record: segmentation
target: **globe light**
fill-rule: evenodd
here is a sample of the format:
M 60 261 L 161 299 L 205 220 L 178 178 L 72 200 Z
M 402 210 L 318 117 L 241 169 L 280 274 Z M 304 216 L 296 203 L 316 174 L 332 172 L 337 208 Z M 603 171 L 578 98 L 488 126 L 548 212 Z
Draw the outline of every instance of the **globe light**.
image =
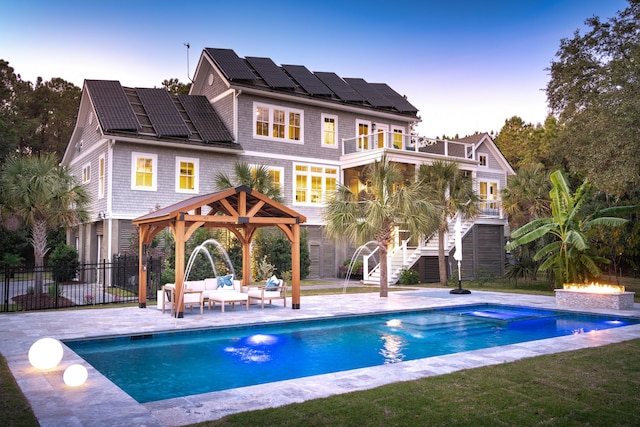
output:
M 83 385 L 86 381 L 88 376 L 88 371 L 83 365 L 79 364 L 73 364 L 66 368 L 63 377 L 64 383 L 68 386 L 75 387 Z
M 28 356 L 31 365 L 38 369 L 43 370 L 51 369 L 58 365 L 62 359 L 63 355 L 63 349 L 62 345 L 58 340 L 51 338 L 43 338 L 36 341 L 31 347 L 29 351 Z

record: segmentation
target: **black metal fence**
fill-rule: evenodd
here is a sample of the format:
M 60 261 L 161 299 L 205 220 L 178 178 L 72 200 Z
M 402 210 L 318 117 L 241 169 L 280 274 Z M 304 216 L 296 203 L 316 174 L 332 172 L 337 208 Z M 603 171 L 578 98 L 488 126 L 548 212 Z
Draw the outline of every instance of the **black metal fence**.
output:
M 41 268 L 5 266 L 1 286 L 2 304 L 0 310 L 5 312 L 67 308 L 77 306 L 81 306 L 130 303 L 138 301 L 139 287 L 138 258 L 130 256 L 118 256 L 111 262 L 104 261 L 96 264 L 66 265 L 54 265 Z M 156 300 L 156 290 L 161 288 L 162 259 L 149 257 L 147 264 L 147 300 Z

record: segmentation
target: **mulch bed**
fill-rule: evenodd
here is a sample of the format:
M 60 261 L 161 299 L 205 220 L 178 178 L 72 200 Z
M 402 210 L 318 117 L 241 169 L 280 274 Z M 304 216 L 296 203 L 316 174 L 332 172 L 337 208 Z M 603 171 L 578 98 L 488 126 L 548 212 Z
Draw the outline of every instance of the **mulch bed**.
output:
M 56 303 L 56 298 L 51 297 L 49 294 L 43 294 L 38 296 L 34 294 L 24 294 L 12 298 L 15 303 L 19 304 L 22 311 L 49 309 L 71 307 L 75 305 L 73 301 L 63 297 L 58 297 Z

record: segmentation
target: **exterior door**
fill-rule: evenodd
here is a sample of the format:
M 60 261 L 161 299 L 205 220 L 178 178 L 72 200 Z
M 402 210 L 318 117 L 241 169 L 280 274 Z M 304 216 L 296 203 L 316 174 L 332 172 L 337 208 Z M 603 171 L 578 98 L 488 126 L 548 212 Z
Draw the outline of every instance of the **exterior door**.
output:
M 376 134 L 377 148 L 384 148 L 386 145 L 386 138 L 389 131 L 389 129 L 388 125 L 384 124 L 376 124 Z

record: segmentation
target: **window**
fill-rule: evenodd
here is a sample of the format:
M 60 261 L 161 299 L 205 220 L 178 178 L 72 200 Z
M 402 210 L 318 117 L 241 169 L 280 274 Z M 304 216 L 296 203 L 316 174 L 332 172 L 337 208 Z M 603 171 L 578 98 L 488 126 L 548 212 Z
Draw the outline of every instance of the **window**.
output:
M 303 111 L 295 109 L 274 106 L 270 105 L 254 103 L 254 107 L 255 117 L 254 121 L 255 127 L 254 132 L 254 136 L 259 138 L 301 143 L 303 142 Z
M 483 154 L 479 154 L 479 165 L 483 167 L 488 167 L 488 164 L 487 155 Z
M 131 188 L 137 190 L 156 191 L 157 185 L 157 155 L 151 154 L 132 152 L 132 179 Z
M 281 168 L 262 166 L 267 169 L 269 174 L 271 177 L 272 183 L 275 189 L 277 189 L 280 194 L 282 194 L 282 190 L 284 186 L 284 172 L 283 168 Z M 256 165 L 251 165 L 252 174 L 255 174 Z
M 105 158 L 103 154 L 99 159 L 99 165 L 98 188 L 98 198 L 100 199 L 104 197 L 105 189 Z
M 82 169 L 82 183 L 85 184 L 90 182 L 91 172 L 91 168 L 90 163 L 85 165 L 84 165 Z
M 332 193 L 336 190 L 337 180 L 337 168 L 312 165 L 299 164 L 295 166 L 295 202 L 303 204 L 305 203 L 320 204 L 325 202 L 328 195 Z
M 370 122 L 358 121 L 356 123 L 357 127 L 358 143 L 358 149 L 365 150 L 369 148 L 369 139 L 368 134 L 369 136 Z
M 402 149 L 403 147 L 403 139 L 404 129 L 400 128 L 393 128 L 393 148 L 398 149 Z
M 337 148 L 337 123 L 338 119 L 337 116 L 329 115 L 322 114 L 322 146 Z
M 197 193 L 199 189 L 198 171 L 199 167 L 199 159 L 193 158 L 176 157 L 176 172 L 175 191 L 182 193 Z
M 499 186 L 498 182 L 494 181 L 479 181 L 480 204 L 480 208 L 483 213 L 488 213 L 493 214 L 497 213 L 499 202 Z

